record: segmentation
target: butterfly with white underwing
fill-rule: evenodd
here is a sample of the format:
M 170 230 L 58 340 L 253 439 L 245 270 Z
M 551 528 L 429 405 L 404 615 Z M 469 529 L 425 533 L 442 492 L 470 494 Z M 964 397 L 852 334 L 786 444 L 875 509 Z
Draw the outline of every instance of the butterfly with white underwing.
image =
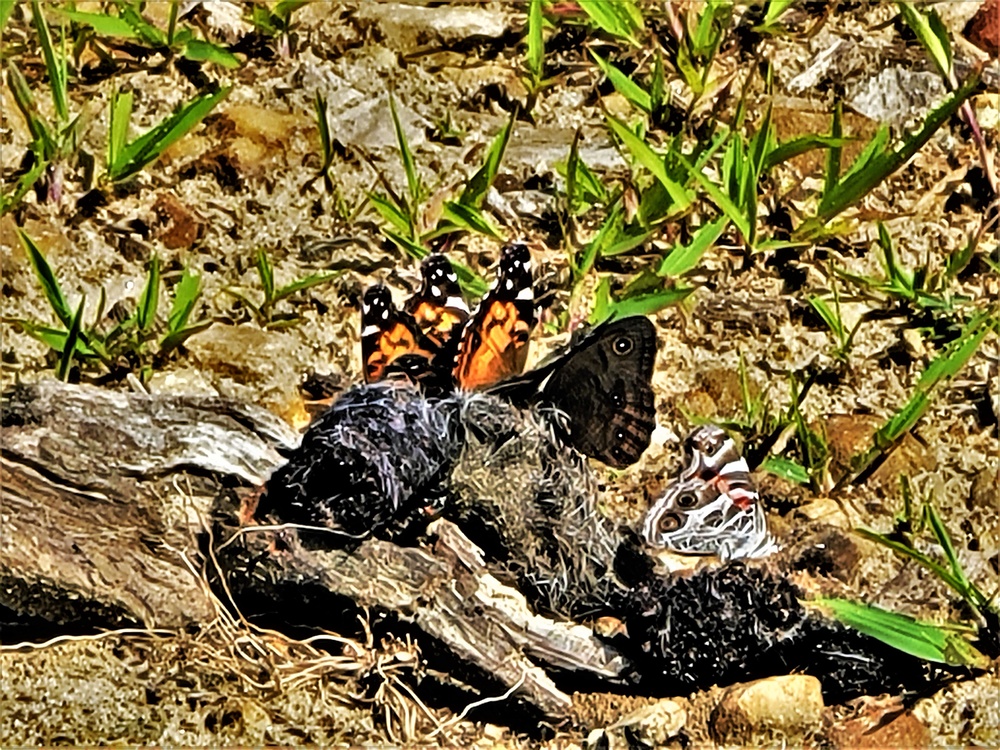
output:
M 651 381 L 657 346 L 655 328 L 647 318 L 636 316 L 612 321 L 598 326 L 573 343 L 568 348 L 535 369 L 497 384 L 486 391 L 520 406 L 537 405 L 554 411 L 566 442 L 584 454 L 597 459 L 615 468 L 623 468 L 636 462 L 648 446 L 655 426 L 655 404 Z
M 767 529 L 766 518 L 746 460 L 740 454 L 733 440 L 721 429 L 712 425 L 705 425 L 693 432 L 685 442 L 688 463 L 678 478 L 669 484 L 664 493 L 650 508 L 643 524 L 643 535 L 648 545 L 684 554 L 717 555 L 724 560 L 745 557 L 760 557 L 777 549 Z

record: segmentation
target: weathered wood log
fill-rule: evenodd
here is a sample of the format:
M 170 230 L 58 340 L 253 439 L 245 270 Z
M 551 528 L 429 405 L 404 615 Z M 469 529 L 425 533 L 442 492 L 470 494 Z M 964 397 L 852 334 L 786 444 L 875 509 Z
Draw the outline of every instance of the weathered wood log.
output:
M 489 679 L 482 689 L 500 685 L 548 717 L 564 716 L 570 702 L 542 667 L 582 671 L 598 679 L 615 680 L 626 664 L 585 627 L 534 615 L 521 594 L 493 577 L 477 548 L 455 526 L 441 521 L 432 529 L 433 548 L 406 547 L 372 538 L 347 549 L 315 550 L 304 548 L 294 530 L 269 531 L 253 526 L 238 528 L 236 508 L 217 501 L 224 487 L 258 487 L 282 461 L 281 452 L 294 446 L 299 437 L 278 419 L 256 407 L 222 399 L 163 397 L 122 393 L 47 381 L 14 390 L 4 400 L 2 535 L 0 539 L 0 603 L 15 612 L 61 623 L 89 622 L 103 626 L 130 621 L 150 627 L 173 628 L 209 620 L 215 611 L 212 596 L 199 572 L 203 564 L 204 530 L 212 513 L 225 515 L 212 536 L 220 565 L 241 610 L 280 584 L 285 592 L 319 588 L 358 607 L 385 612 L 415 626 L 457 659 Z M 238 568 L 247 559 L 255 560 L 252 572 Z

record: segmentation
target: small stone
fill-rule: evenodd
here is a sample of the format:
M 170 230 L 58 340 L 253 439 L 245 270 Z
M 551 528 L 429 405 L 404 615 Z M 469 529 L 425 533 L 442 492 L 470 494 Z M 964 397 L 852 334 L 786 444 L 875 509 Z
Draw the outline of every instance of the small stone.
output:
M 429 46 L 445 46 L 479 37 L 493 39 L 501 38 L 508 29 L 507 19 L 501 11 L 475 5 L 448 5 L 437 7 L 425 7 L 396 3 L 361 3 L 355 18 L 363 26 L 377 26 L 387 44 L 395 50 L 406 52 L 414 51 Z
M 964 30 L 965 37 L 975 45 L 989 54 L 993 58 L 1000 56 L 1000 0 L 986 0 L 968 23 Z
M 883 723 L 884 719 L 877 715 L 853 719 L 830 730 L 827 736 L 836 748 L 912 748 L 929 747 L 931 743 L 930 733 L 927 727 L 909 711 L 905 711 L 887 723 Z
M 792 740 L 799 739 L 820 729 L 824 706 L 820 681 L 811 675 L 788 675 L 769 678 L 728 688 L 712 715 L 711 733 L 717 742 L 731 744 L 755 744 L 778 736 Z
M 821 497 L 795 509 L 795 515 L 812 521 L 821 521 L 832 526 L 846 529 L 851 527 L 849 519 L 840 504 L 831 497 Z

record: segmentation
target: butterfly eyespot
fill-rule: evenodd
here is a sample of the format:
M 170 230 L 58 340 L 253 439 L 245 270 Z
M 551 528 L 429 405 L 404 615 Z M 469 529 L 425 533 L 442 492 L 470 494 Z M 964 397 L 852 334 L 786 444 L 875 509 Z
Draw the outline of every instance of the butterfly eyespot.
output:
M 634 344 L 631 338 L 624 336 L 619 336 L 613 343 L 613 348 L 616 354 L 620 356 L 624 356 L 630 353 L 634 348 Z
M 676 514 L 672 514 L 668 513 L 661 516 L 657 521 L 656 526 L 658 533 L 663 534 L 669 533 L 675 531 L 680 528 L 681 524 L 680 517 Z
M 690 492 L 686 492 L 677 497 L 676 503 L 679 507 L 686 508 L 693 508 L 697 503 L 697 496 Z

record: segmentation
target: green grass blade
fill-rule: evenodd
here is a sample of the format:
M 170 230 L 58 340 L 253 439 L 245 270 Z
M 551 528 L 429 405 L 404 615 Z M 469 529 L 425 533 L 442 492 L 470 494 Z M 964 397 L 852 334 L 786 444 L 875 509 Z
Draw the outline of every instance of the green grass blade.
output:
M 647 113 L 652 113 L 653 109 L 651 96 L 628 76 L 623 73 L 615 66 L 601 57 L 591 49 L 591 55 L 602 71 L 617 91 L 636 107 Z
M 822 225 L 847 208 L 854 205 L 878 185 L 903 166 L 959 109 L 968 97 L 977 89 L 980 79 L 979 75 L 972 75 L 954 94 L 929 114 L 920 130 L 906 138 L 900 147 L 885 150 L 875 149 L 864 160 L 860 155 L 850 171 L 829 194 L 824 195 L 816 219 Z M 884 142 L 886 136 L 881 136 L 881 130 L 870 145 Z
M 902 557 L 911 559 L 929 570 L 944 583 L 964 597 L 967 593 L 962 584 L 961 580 L 955 577 L 951 571 L 924 553 L 916 549 L 909 544 L 900 542 L 885 535 L 865 528 L 856 528 L 855 533 L 869 540 L 886 547 Z
M 948 32 L 939 15 L 933 8 L 926 13 L 919 9 L 911 2 L 896 2 L 904 21 L 924 47 L 928 54 L 939 70 L 942 75 L 948 78 L 952 72 L 952 53 Z
M 67 66 L 65 56 L 56 51 L 50 32 L 49 26 L 46 20 L 39 0 L 32 0 L 32 15 L 50 82 L 51 93 L 55 110 L 60 123 L 65 123 L 69 121 Z
M 589 319 L 590 324 L 596 325 L 606 321 L 638 315 L 651 315 L 669 306 L 682 301 L 694 291 L 694 287 L 679 287 L 648 293 L 632 295 L 624 299 L 607 301 L 610 297 L 609 286 L 605 288 L 608 296 L 605 302 L 596 306 Z
M 185 328 L 196 303 L 201 291 L 201 275 L 189 269 L 185 270 L 180 280 L 175 286 L 173 292 L 174 296 L 168 317 L 167 326 L 169 334 L 177 333 Z
M 215 321 L 208 319 L 169 333 L 161 340 L 159 350 L 160 355 L 165 354 L 175 349 L 184 343 L 188 338 L 209 328 Z
M 537 88 L 544 78 L 544 43 L 542 31 L 543 22 L 541 6 L 541 0 L 531 0 L 529 8 L 527 23 L 527 46 L 526 65 L 531 81 L 532 87 Z
M 407 137 L 398 116 L 394 96 L 390 93 L 389 98 L 390 110 L 396 137 L 402 160 L 407 181 L 409 198 L 408 211 L 412 217 L 417 205 L 420 201 L 422 189 L 414 158 L 409 146 Z
M 780 144 L 766 155 L 763 161 L 763 171 L 766 172 L 775 166 L 812 150 L 823 148 L 833 151 L 851 142 L 855 139 L 814 134 L 810 134 L 791 139 Z
M 120 17 L 128 23 L 139 38 L 147 45 L 153 48 L 164 48 L 168 46 L 167 35 L 155 26 L 146 21 L 141 15 L 127 0 L 116 0 L 119 10 Z
M 213 94 L 204 94 L 191 101 L 165 120 L 122 149 L 119 163 L 114 171 L 109 171 L 108 178 L 112 181 L 123 180 L 135 174 L 159 158 L 166 149 L 186 134 L 211 112 L 214 108 L 229 92 L 232 87 L 227 87 Z
M 624 213 L 620 203 L 616 203 L 607 216 L 596 234 L 580 253 L 575 265 L 577 279 L 581 278 L 591 271 L 596 260 L 621 232 L 624 220 Z
M 669 176 L 663 158 L 658 155 L 643 141 L 630 130 L 626 124 L 607 113 L 606 121 L 611 129 L 618 137 L 635 160 L 649 171 L 666 190 L 673 202 L 677 210 L 683 210 L 691 206 L 691 201 L 685 188 Z
M 0 0 L 0 37 L 5 33 L 8 21 L 18 0 Z
M 829 610 L 837 620 L 859 631 L 875 638 L 899 650 L 924 660 L 958 666 L 969 666 L 984 669 L 990 665 L 990 660 L 971 645 L 962 634 L 969 629 L 956 624 L 938 625 L 873 606 L 834 598 L 819 598 L 812 603 Z
M 53 8 L 54 11 L 71 21 L 91 27 L 100 35 L 121 38 L 136 39 L 138 35 L 129 23 L 119 17 L 105 14 L 84 12 L 59 8 Z
M 333 139 L 330 132 L 328 113 L 328 106 L 325 98 L 321 92 L 317 91 L 314 103 L 314 109 L 320 137 L 320 143 L 323 156 L 323 165 L 321 169 L 321 173 L 325 173 L 330 167 L 334 157 L 332 145 Z
M 516 110 L 492 142 L 481 167 L 469 181 L 462 192 L 458 202 L 470 208 L 479 209 L 498 172 L 513 129 L 516 116 Z
M 275 288 L 273 272 L 273 268 L 265 250 L 262 248 L 257 251 L 255 258 L 255 263 L 261 283 L 264 294 L 265 305 L 269 304 L 275 301 Z
M 929 406 L 931 393 L 942 381 L 952 378 L 961 370 L 996 324 L 996 320 L 983 313 L 969 322 L 961 336 L 931 363 L 918 381 L 915 392 L 907 403 L 879 428 L 874 437 L 874 446 L 863 458 L 861 465 L 864 469 L 880 454 L 886 451 L 911 430 Z
M 74 315 L 62 291 L 54 272 L 39 248 L 29 236 L 19 229 L 18 234 L 45 295 L 57 318 L 67 329 L 71 326 Z
M 970 588 L 970 583 L 958 558 L 957 552 L 953 544 L 949 533 L 935 507 L 930 501 L 924 505 L 924 515 L 927 523 L 941 547 L 953 575 L 962 587 L 962 591 L 968 592 Z
M 6 214 L 16 206 L 32 187 L 41 176 L 49 163 L 41 159 L 36 153 L 36 159 L 35 163 L 31 169 L 20 177 L 12 192 L 7 195 L 0 196 L 0 217 Z
M 314 287 L 331 281 L 341 275 L 342 270 L 337 271 L 323 272 L 312 274 L 278 289 L 274 296 L 275 302 L 286 298 L 300 291 Z
M 762 24 L 766 26 L 770 25 L 777 21 L 780 16 L 794 4 L 796 0 L 771 0 L 767 3 L 767 7 Z
M 579 6 L 599 28 L 612 35 L 626 40 L 635 46 L 640 46 L 635 34 L 643 28 L 643 20 L 640 11 L 630 0 L 615 0 L 611 3 L 607 0 L 576 0 Z
M 676 245 L 661 261 L 656 271 L 659 276 L 674 277 L 679 276 L 693 269 L 712 245 L 716 242 L 725 230 L 729 223 L 728 218 L 722 217 L 697 229 L 686 245 Z
M 117 171 L 121 166 L 122 155 L 126 145 L 129 125 L 133 108 L 134 95 L 132 91 L 122 92 L 116 88 L 112 93 L 110 104 L 110 119 L 108 139 L 107 166 L 108 174 Z
M 73 358 L 77 351 L 77 347 L 80 337 L 83 312 L 86 299 L 87 298 L 83 297 L 71 322 L 57 367 L 57 378 L 66 383 L 71 369 Z
M 377 193 L 369 193 L 369 199 L 375 209 L 384 220 L 388 222 L 400 232 L 407 235 L 412 235 L 415 231 L 408 216 L 392 200 Z
M 11 93 L 28 126 L 34 141 L 38 146 L 37 150 L 39 156 L 49 160 L 55 153 L 55 142 L 39 112 L 29 85 L 15 63 L 11 59 L 8 63 L 8 82 Z
M 822 298 L 815 296 L 809 296 L 808 301 L 813 308 L 820 316 L 836 336 L 841 343 L 846 339 L 846 333 L 841 319 L 829 305 Z
M 793 460 L 778 456 L 770 456 L 760 464 L 760 469 L 791 482 L 808 486 L 810 482 L 810 473 L 805 467 Z
M 501 241 L 505 238 L 496 230 L 479 210 L 461 203 L 447 200 L 442 207 L 442 218 L 460 228 L 469 231 L 485 235 Z
M 749 242 L 754 234 L 754 230 L 745 214 L 718 186 L 713 183 L 700 171 L 691 166 L 682 156 L 678 155 L 678 159 L 688 170 L 690 175 L 702 188 L 716 205 L 740 232 L 744 239 Z
M 241 62 L 234 54 L 219 46 L 204 40 L 192 39 L 186 43 L 181 56 L 193 61 L 214 63 L 229 69 L 240 68 Z
M 160 268 L 159 258 L 154 255 L 150 261 L 146 284 L 140 296 L 136 313 L 136 319 L 138 328 L 141 333 L 147 333 L 155 322 L 159 302 Z

